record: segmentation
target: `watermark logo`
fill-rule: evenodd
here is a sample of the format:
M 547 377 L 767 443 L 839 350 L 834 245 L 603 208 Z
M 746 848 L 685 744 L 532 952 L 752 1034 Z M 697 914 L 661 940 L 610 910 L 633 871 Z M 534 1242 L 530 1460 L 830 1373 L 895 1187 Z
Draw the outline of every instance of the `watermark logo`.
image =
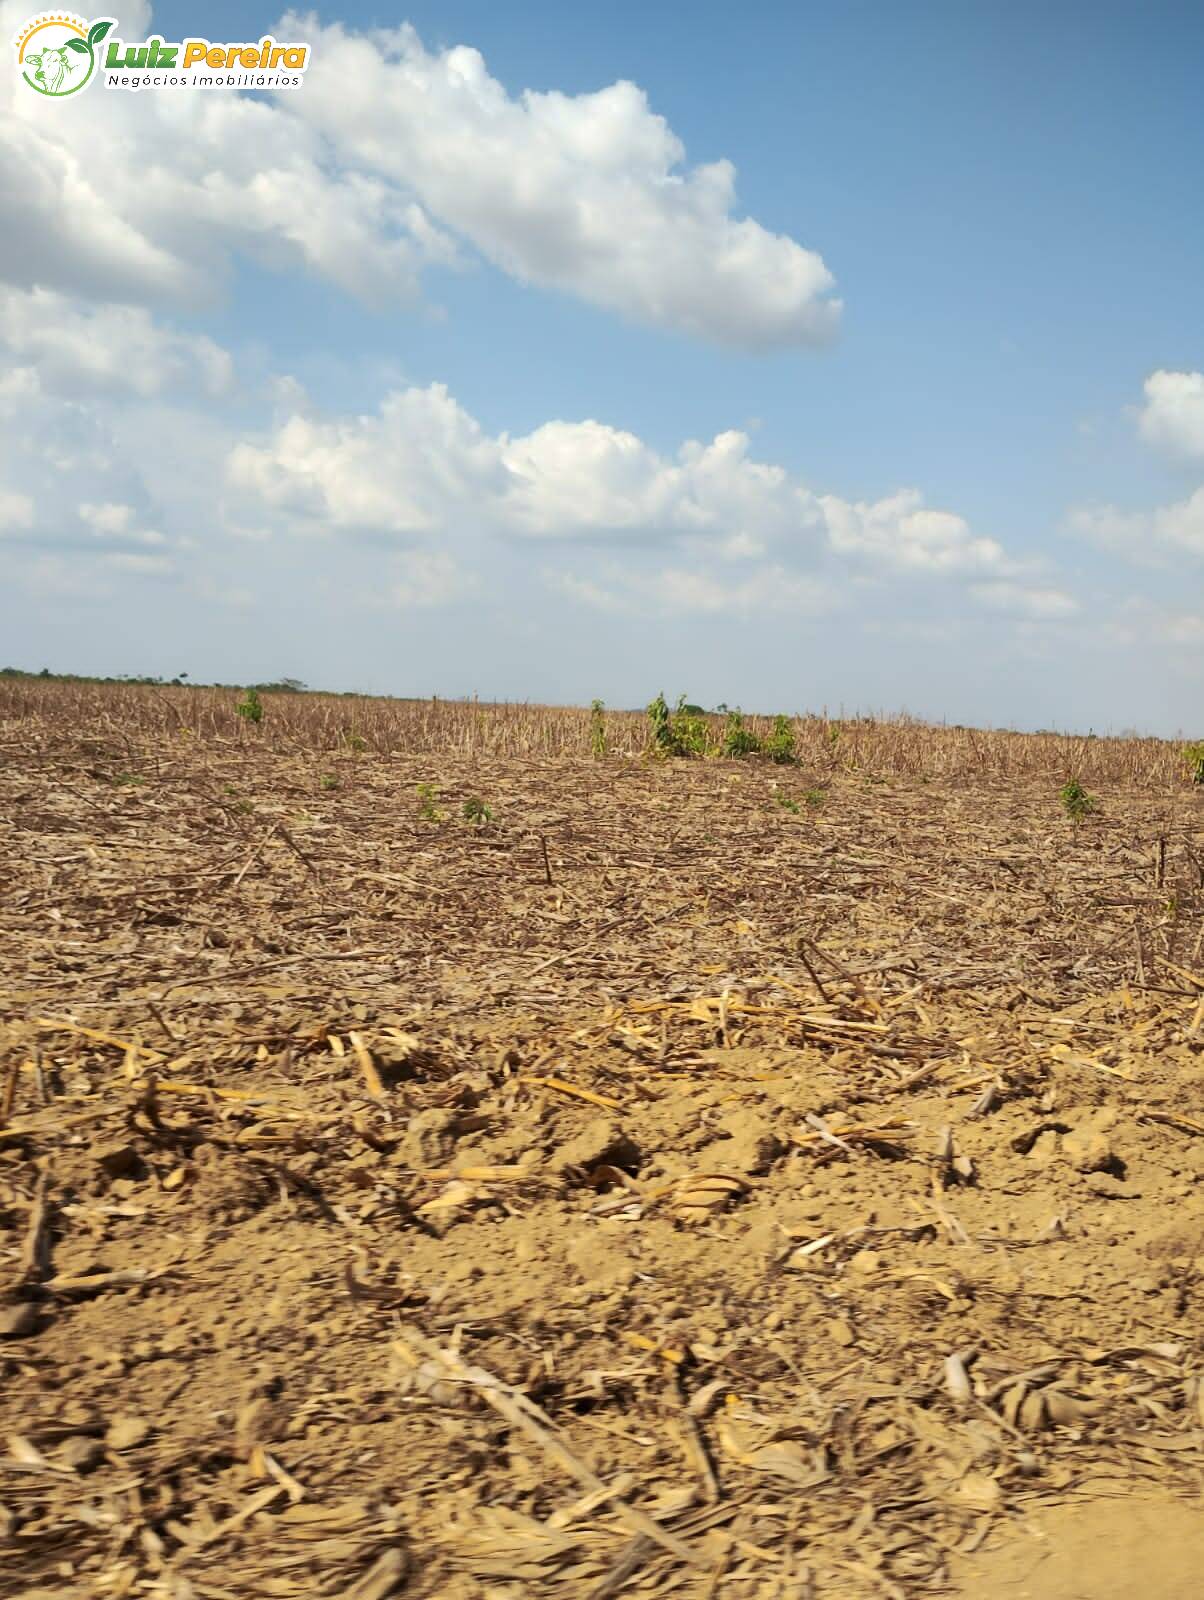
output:
M 280 43 L 267 34 L 253 43 L 215 42 L 197 36 L 173 43 L 156 36 L 130 43 L 115 35 L 117 20 L 108 16 L 88 22 L 67 13 L 52 13 L 30 19 L 15 41 L 18 69 L 30 89 L 55 99 L 79 92 L 96 78 L 107 88 L 138 90 L 150 88 L 208 89 L 212 88 L 273 89 L 299 87 L 310 62 L 310 45 L 303 41 Z
M 38 93 L 55 98 L 61 98 L 78 92 L 89 84 L 96 73 L 100 60 L 98 50 L 105 37 L 116 24 L 114 18 L 99 18 L 89 24 L 72 14 L 45 14 L 30 20 L 16 40 L 18 68 L 27 84 Z

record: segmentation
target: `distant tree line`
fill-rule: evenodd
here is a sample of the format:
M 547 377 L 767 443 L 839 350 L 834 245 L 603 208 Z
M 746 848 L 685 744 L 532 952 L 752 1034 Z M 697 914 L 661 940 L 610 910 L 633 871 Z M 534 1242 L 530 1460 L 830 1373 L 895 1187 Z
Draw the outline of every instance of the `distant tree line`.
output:
M 37 672 L 28 671 L 10 666 L 0 667 L 0 678 L 53 681 L 75 683 L 116 684 L 151 686 L 185 686 L 224 689 L 254 688 L 259 692 L 288 693 L 306 693 L 309 687 L 298 678 L 284 677 L 278 680 L 250 685 L 233 685 L 218 683 L 193 683 L 186 671 L 169 678 L 158 676 L 122 674 L 115 676 L 103 676 L 69 673 L 57 673 L 44 668 Z

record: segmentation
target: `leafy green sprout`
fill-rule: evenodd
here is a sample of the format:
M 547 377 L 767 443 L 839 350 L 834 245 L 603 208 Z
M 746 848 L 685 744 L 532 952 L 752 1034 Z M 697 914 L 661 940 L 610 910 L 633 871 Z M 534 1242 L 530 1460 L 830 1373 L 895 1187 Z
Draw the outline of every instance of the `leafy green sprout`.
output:
M 223 793 L 230 797 L 232 803 L 229 807 L 235 814 L 246 815 L 251 814 L 254 809 L 253 803 L 248 799 L 239 796 L 238 792 L 234 786 L 227 783 L 222 786 Z
M 783 715 L 777 715 L 774 719 L 772 731 L 764 743 L 764 752 L 775 764 L 788 765 L 795 761 L 795 736 L 789 718 Z
M 237 702 L 235 708 L 238 716 L 247 722 L 256 725 L 262 722 L 264 714 L 264 706 L 257 691 L 253 687 L 246 690 L 243 700 Z
M 804 811 L 815 812 L 823 808 L 826 798 L 824 792 L 818 789 L 810 789 L 803 794 L 802 803 L 792 797 L 781 794 L 775 794 L 774 798 L 777 805 L 795 815 L 802 815 Z
M 706 756 L 711 748 L 709 731 L 702 708 L 687 703 L 683 694 L 679 699 L 673 715 L 673 731 L 679 753 L 688 756 Z
M 322 790 L 327 791 L 335 790 L 339 788 L 339 779 L 335 774 L 329 773 L 325 773 L 320 776 L 319 785 Z
M 675 753 L 671 715 L 664 695 L 661 691 L 647 707 L 647 714 L 651 727 L 651 736 L 654 749 L 659 753 L 667 755 Z
M 479 798 L 471 797 L 464 801 L 462 809 L 462 816 L 468 821 L 477 825 L 486 825 L 494 821 L 494 814 L 491 808 Z
M 739 758 L 760 753 L 762 747 L 761 742 L 753 732 L 745 726 L 742 713 L 736 710 L 727 713 L 721 748 L 721 755 L 727 758 Z
M 1078 778 L 1070 778 L 1059 792 L 1059 798 L 1065 810 L 1072 821 L 1079 822 L 1097 809 L 1097 801 L 1083 786 Z
M 653 753 L 664 756 L 703 756 L 713 753 L 705 714 L 701 708 L 687 703 L 683 694 L 671 712 L 661 692 L 646 708 L 650 726 Z
M 418 783 L 417 790 L 419 805 L 418 818 L 423 821 L 439 821 L 443 819 L 443 812 L 438 808 L 439 791 L 436 785 L 429 783 Z
M 1184 747 L 1181 753 L 1183 759 L 1187 765 L 1190 778 L 1194 785 L 1204 785 L 1204 740 L 1195 742 Z

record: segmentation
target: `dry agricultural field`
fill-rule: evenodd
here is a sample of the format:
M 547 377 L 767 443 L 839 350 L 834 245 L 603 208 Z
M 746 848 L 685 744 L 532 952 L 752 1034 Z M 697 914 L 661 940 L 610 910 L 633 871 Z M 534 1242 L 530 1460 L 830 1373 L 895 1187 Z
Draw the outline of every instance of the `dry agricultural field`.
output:
M 1204 800 L 1173 743 L 803 719 L 791 724 L 798 761 L 654 759 L 642 715 L 605 715 L 603 754 L 590 711 L 265 694 L 262 723 L 239 719 L 233 692 L 19 682 L 0 687 L 0 1594 L 43 1597 L 635 1600 L 896 1600 L 932 1596 L 1185 1600 L 1197 1591 L 1204 1456 Z M 1073 777 L 1098 803 L 1075 821 L 1058 798 Z

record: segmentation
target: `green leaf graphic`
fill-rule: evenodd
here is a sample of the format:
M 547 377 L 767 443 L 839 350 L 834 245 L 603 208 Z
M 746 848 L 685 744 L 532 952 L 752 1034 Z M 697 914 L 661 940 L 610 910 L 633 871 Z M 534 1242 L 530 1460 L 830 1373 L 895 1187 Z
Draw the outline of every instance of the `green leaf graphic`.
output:
M 113 22 L 109 20 L 95 22 L 88 31 L 88 43 L 93 47 L 101 41 L 113 26 Z
M 78 53 L 90 54 L 89 45 L 81 39 L 76 37 L 72 37 L 66 41 L 66 47 Z

